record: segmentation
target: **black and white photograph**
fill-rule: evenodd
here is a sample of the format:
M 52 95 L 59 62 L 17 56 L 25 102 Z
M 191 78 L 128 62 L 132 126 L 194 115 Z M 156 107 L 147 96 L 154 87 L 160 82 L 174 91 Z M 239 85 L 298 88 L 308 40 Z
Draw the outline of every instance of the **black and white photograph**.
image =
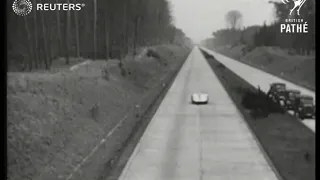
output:
M 315 0 L 22 0 L 6 0 L 7 89 L 6 154 L 7 164 L 5 168 L 7 180 L 316 180 L 316 35 Z

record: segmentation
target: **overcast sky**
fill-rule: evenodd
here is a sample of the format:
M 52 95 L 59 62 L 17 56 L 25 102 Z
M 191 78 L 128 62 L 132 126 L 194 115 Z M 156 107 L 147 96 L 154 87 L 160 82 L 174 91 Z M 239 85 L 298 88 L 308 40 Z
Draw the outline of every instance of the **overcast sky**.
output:
M 256 25 L 261 25 L 265 21 L 269 23 L 274 20 L 274 15 L 273 6 L 270 4 L 268 4 L 268 0 L 170 0 L 172 7 L 172 14 L 174 18 L 174 22 L 177 27 L 182 29 L 186 34 L 189 37 L 196 43 L 197 43 L 206 38 L 211 37 L 212 32 L 219 29 L 226 27 L 226 23 L 224 17 L 226 13 L 230 10 L 237 10 L 242 13 L 243 17 L 243 26 Z

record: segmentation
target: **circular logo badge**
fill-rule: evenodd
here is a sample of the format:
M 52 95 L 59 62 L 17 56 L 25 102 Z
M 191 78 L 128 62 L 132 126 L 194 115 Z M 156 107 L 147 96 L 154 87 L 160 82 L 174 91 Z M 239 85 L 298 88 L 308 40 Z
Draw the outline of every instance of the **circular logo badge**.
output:
M 20 16 L 25 16 L 29 14 L 32 10 L 32 2 L 31 4 L 30 0 L 15 0 L 13 3 L 12 7 L 14 12 L 15 13 Z

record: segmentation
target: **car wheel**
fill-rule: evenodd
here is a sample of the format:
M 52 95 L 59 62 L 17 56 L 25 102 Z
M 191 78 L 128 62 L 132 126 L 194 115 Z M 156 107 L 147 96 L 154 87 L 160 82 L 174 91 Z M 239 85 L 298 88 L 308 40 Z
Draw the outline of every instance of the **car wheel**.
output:
M 300 114 L 298 116 L 302 121 L 304 118 L 304 116 Z

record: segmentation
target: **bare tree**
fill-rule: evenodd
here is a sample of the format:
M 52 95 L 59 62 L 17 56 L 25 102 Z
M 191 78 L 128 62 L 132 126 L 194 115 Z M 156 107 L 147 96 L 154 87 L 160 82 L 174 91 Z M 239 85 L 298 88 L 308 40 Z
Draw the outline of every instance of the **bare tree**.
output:
M 79 32 L 79 27 L 78 12 L 76 11 L 74 11 L 74 19 L 75 23 L 76 39 L 76 55 L 79 59 L 80 55 L 80 47 Z
M 142 46 L 150 46 L 170 42 L 175 43 L 181 41 L 184 35 L 174 32 L 177 30 L 172 23 L 170 8 L 170 3 L 166 0 L 156 0 L 152 1 L 146 0 L 95 0 L 91 3 L 87 3 L 85 8 L 80 12 L 67 12 L 57 11 L 50 13 L 40 14 L 34 10 L 29 17 L 22 18 L 11 13 L 8 19 L 9 23 L 8 27 L 10 34 L 8 38 L 10 53 L 10 68 L 16 69 L 23 64 L 23 59 L 29 59 L 33 61 L 25 64 L 30 70 L 44 67 L 48 69 L 56 58 L 61 57 L 65 57 L 65 64 L 69 64 L 69 59 L 73 56 L 96 59 L 102 55 L 108 58 L 120 58 Z M 77 1 L 75 0 L 66 0 L 67 3 Z M 35 5 L 38 0 L 31 0 Z M 58 4 L 59 0 L 52 0 Z M 177 38 L 175 36 L 183 36 Z M 173 40 L 178 38 L 178 41 Z M 21 29 L 24 30 L 22 34 Z
M 45 14 L 40 14 L 41 26 L 42 26 L 43 40 L 44 48 L 45 60 L 44 58 L 45 69 L 49 69 L 50 67 L 49 68 L 50 63 L 50 59 L 48 50 L 48 46 L 47 42 L 48 44 L 47 37 L 46 26 L 44 18 Z
M 69 65 L 70 63 L 70 53 L 69 55 L 70 47 L 70 24 L 71 26 L 70 21 L 70 11 L 67 11 L 65 16 L 66 18 L 65 34 L 65 57 L 66 59 L 65 64 Z M 67 1 L 69 4 L 69 0 Z
M 33 50 L 32 46 L 32 42 L 31 33 L 29 28 L 27 16 L 24 16 L 24 23 L 27 36 L 29 45 L 28 48 L 29 57 L 29 61 L 28 65 L 25 61 L 24 64 L 24 68 L 23 66 L 24 70 L 27 66 L 29 66 L 29 70 L 33 69 L 32 68 L 32 66 L 33 62 L 32 64 L 33 59 L 32 59 L 34 55 L 33 56 L 32 48 Z
M 94 14 L 93 30 L 93 39 L 94 55 L 93 60 L 96 60 L 97 56 L 97 44 L 96 40 L 97 41 L 96 37 L 97 21 L 97 0 L 93 0 L 94 9 L 94 13 L 93 16 Z
M 228 28 L 235 29 L 239 28 L 241 27 L 242 19 L 242 15 L 239 11 L 235 10 L 232 10 L 228 12 L 225 16 L 225 18 Z
M 37 21 L 37 16 L 36 11 L 33 11 L 34 28 L 34 57 L 35 63 L 34 63 L 36 70 L 38 67 L 38 62 L 39 64 L 38 57 L 38 38 L 37 33 L 38 35 L 37 30 L 38 26 Z M 34 0 L 33 3 L 36 4 L 36 0 Z
M 104 19 L 105 27 L 105 57 L 107 62 L 109 58 L 110 53 L 109 55 L 109 48 L 110 50 L 109 43 L 109 38 L 110 40 L 109 36 L 111 27 L 110 29 L 109 25 L 110 23 L 109 19 L 108 14 L 109 13 L 105 12 L 105 21 Z
M 123 14 L 124 12 L 123 17 L 124 17 L 123 20 L 122 36 L 123 44 L 123 50 L 124 52 L 122 53 L 127 53 L 129 48 L 128 49 L 127 36 L 128 36 L 127 33 L 127 17 L 126 19 L 127 15 L 127 4 L 125 1 L 123 4 Z
M 58 42 L 58 55 L 60 55 L 60 56 L 64 54 L 62 51 L 63 48 L 62 43 L 61 29 L 60 14 L 62 12 L 56 11 L 57 24 L 57 28 Z M 56 3 L 59 3 L 59 0 L 56 0 Z

